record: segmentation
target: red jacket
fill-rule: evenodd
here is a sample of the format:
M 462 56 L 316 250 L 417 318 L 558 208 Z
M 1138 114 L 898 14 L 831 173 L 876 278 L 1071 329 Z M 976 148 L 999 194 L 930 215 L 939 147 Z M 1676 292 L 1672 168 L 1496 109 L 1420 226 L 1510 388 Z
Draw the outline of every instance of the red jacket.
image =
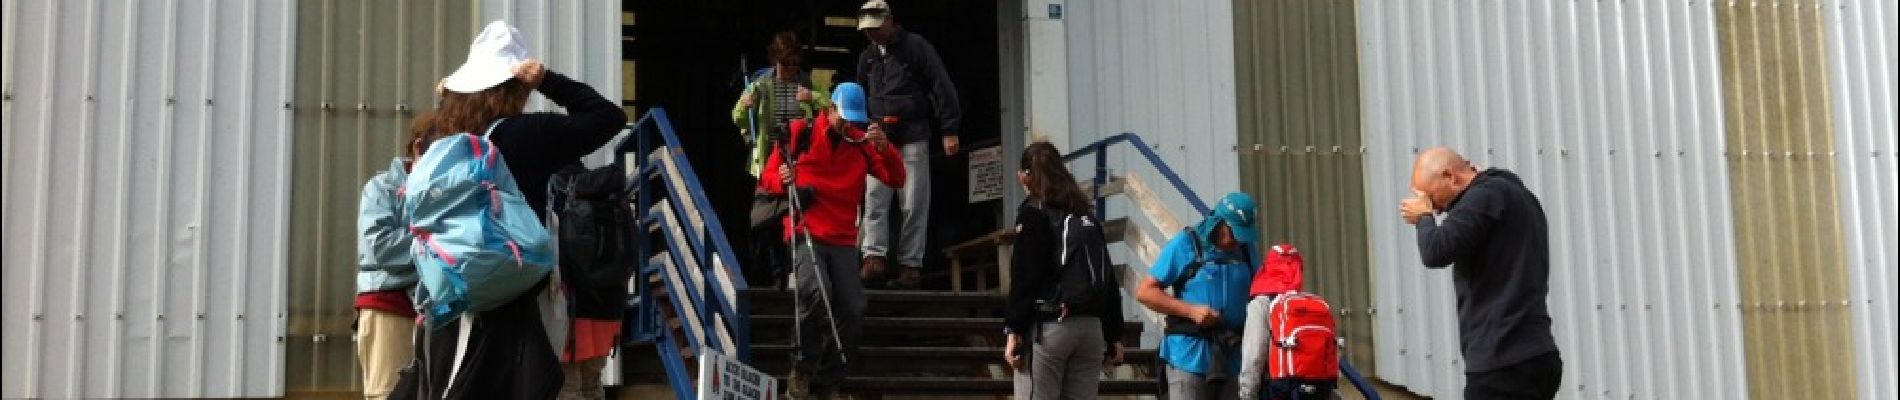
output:
M 795 165 L 795 186 L 814 188 L 815 200 L 804 205 L 805 211 L 800 215 L 803 228 L 808 228 L 816 244 L 856 246 L 859 229 L 857 222 L 864 200 L 867 174 L 894 188 L 901 187 L 907 178 L 902 158 L 893 145 L 873 146 L 868 142 L 854 142 L 865 137 L 865 131 L 849 126 L 843 128 L 850 141 L 832 136 L 830 126 L 830 111 L 819 113 L 812 123 L 820 134 L 799 157 Z M 761 173 L 760 186 L 766 193 L 786 194 L 778 169 L 783 162 L 780 147 L 775 147 Z M 793 144 L 808 139 L 808 120 L 794 120 L 790 126 Z M 789 215 L 785 222 L 785 240 L 790 243 L 796 230 Z

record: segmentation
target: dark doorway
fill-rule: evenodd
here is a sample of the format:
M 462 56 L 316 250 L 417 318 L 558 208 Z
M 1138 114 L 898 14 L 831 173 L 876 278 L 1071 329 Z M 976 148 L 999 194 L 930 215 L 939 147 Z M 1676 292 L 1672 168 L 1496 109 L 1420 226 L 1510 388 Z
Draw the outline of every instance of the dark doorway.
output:
M 744 249 L 749 239 L 743 232 L 754 180 L 745 170 L 746 156 L 738 128 L 732 124 L 729 113 L 743 86 L 743 74 L 765 64 L 765 48 L 772 34 L 783 29 L 795 29 L 808 46 L 806 68 L 837 70 L 834 81 L 853 80 L 857 54 L 869 42 L 851 26 L 827 26 L 827 17 L 851 19 L 862 1 L 683 0 L 627 1 L 623 8 L 634 13 L 635 22 L 627 28 L 623 57 L 634 62 L 635 95 L 632 104 L 641 114 L 655 105 L 666 109 L 735 249 Z M 965 151 L 999 144 L 1000 117 L 997 6 L 994 2 L 895 0 L 889 3 L 902 26 L 925 37 L 937 48 L 958 91 L 964 114 L 963 132 L 959 132 Z M 997 200 L 971 205 L 967 200 L 967 157 L 943 157 L 940 142 L 933 140 L 931 229 L 926 258 L 930 271 L 946 270 L 940 249 L 946 245 L 997 229 L 1002 207 Z M 940 279 L 929 286 L 947 285 Z

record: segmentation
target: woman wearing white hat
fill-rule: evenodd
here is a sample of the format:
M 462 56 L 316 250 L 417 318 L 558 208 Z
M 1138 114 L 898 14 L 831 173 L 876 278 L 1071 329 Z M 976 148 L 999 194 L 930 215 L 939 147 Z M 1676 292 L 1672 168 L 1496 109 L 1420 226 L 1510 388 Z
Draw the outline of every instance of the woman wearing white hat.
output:
M 526 201 L 538 213 L 545 213 L 547 198 L 545 188 L 553 172 L 606 144 L 626 123 L 625 111 L 592 88 L 553 71 L 528 55 L 518 30 L 501 21 L 493 21 L 473 40 L 466 63 L 440 82 L 441 106 L 416 120 L 417 143 L 430 143 L 438 138 L 462 132 L 483 132 L 493 121 L 502 120 L 487 137 L 498 148 L 522 191 Z M 425 332 L 427 339 L 417 352 L 424 369 L 417 386 L 423 397 L 540 399 L 553 398 L 563 385 L 562 365 L 542 321 L 536 298 L 543 290 L 536 288 L 507 304 L 480 314 L 468 335 L 460 335 L 455 325 Z M 536 92 L 568 111 L 568 115 L 546 112 L 522 113 L 531 93 Z M 617 332 L 619 321 L 595 321 L 610 326 L 584 330 Z

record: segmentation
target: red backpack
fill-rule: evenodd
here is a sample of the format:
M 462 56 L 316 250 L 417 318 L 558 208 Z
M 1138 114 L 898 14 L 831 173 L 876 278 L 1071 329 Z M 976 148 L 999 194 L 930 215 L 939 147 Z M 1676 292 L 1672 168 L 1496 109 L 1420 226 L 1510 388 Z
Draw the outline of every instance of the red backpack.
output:
M 1333 314 L 1325 300 L 1316 295 L 1300 292 L 1288 292 L 1275 297 L 1269 309 L 1269 314 L 1273 345 L 1268 351 L 1268 380 L 1293 379 L 1307 381 L 1333 381 L 1337 379 L 1339 368 L 1339 351 Z
M 1335 330 L 1335 318 L 1327 302 L 1318 295 L 1299 291 L 1303 285 L 1303 259 L 1298 250 L 1289 244 L 1273 245 L 1250 290 L 1254 295 L 1277 294 L 1270 304 L 1268 324 L 1272 331 L 1272 345 L 1268 351 L 1268 380 L 1333 381 L 1337 380 L 1339 369 L 1339 346 Z

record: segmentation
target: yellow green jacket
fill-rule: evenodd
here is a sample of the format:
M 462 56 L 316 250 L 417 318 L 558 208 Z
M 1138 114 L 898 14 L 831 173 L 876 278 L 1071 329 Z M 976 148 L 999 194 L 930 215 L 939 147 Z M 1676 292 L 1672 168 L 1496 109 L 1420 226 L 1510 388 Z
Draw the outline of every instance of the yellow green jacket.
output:
M 751 137 L 764 132 L 751 132 L 752 129 L 769 130 L 776 121 L 769 121 L 768 116 L 775 115 L 774 103 L 767 98 L 777 85 L 791 83 L 775 80 L 773 69 L 769 67 L 756 72 L 742 93 L 740 99 L 749 94 L 764 93 L 763 97 L 758 97 L 753 109 L 756 113 L 749 113 L 743 102 L 736 98 L 731 113 L 732 120 L 741 130 L 742 136 Z M 799 103 L 805 118 L 812 118 L 819 111 L 827 108 L 831 105 L 828 92 L 812 84 L 809 73 L 801 72 L 796 83 L 809 89 L 812 93 L 812 100 Z M 771 143 L 770 137 L 759 137 L 753 142 L 748 161 L 748 171 L 756 178 L 759 174 Z M 755 125 L 751 115 L 761 116 L 761 120 Z

